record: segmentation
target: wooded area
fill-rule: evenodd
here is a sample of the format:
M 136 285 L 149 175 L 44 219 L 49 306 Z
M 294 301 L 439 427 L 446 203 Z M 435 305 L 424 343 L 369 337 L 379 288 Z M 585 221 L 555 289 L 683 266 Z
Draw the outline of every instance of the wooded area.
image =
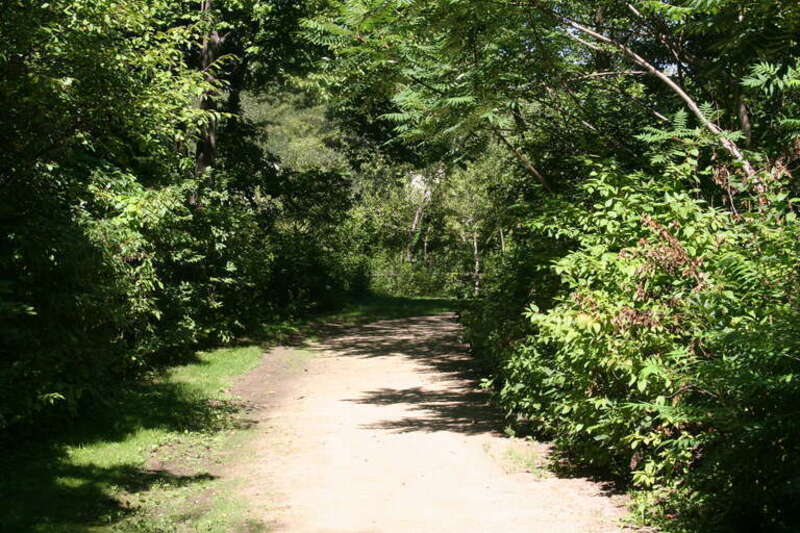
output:
M 129 383 L 140 381 L 200 348 L 268 334 L 277 323 L 341 305 L 360 293 L 459 297 L 467 340 L 509 422 L 553 441 L 566 460 L 614 480 L 632 493 L 638 521 L 670 531 L 793 531 L 800 526 L 800 283 L 800 189 L 796 176 L 800 158 L 800 3 L 769 0 L 190 0 L 5 0 L 0 8 L 0 205 L 0 431 L 10 438 L 34 424 L 62 427 Z

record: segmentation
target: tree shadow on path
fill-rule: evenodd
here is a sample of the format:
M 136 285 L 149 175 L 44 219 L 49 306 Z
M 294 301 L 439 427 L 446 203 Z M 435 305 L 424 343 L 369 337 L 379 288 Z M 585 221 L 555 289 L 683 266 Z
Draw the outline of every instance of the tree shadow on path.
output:
M 466 435 L 480 435 L 503 436 L 509 423 L 503 412 L 492 402 L 491 393 L 478 386 L 484 373 L 460 338 L 461 329 L 455 320 L 454 313 L 403 320 L 383 321 L 356 328 L 331 328 L 321 346 L 325 350 L 329 350 L 338 357 L 342 356 L 369 359 L 389 357 L 409 360 L 435 375 L 434 385 L 403 388 L 381 388 L 368 391 L 347 401 L 363 405 L 387 406 L 394 405 L 404 406 L 408 414 L 400 418 L 383 420 L 362 427 L 398 433 L 423 432 L 453 432 Z M 570 463 L 568 456 L 557 452 L 550 455 L 550 445 L 541 442 L 543 453 L 549 455 L 549 469 L 557 478 L 588 479 L 597 483 L 602 493 L 608 496 L 624 491 L 624 483 L 602 471 L 590 471 Z M 525 434 L 536 434 L 530 429 L 523 430 Z
M 347 400 L 354 403 L 377 405 L 403 405 L 414 413 L 404 418 L 383 421 L 364 427 L 404 433 L 418 431 L 432 432 L 447 431 L 468 434 L 499 434 L 505 425 L 502 413 L 491 404 L 490 394 L 479 387 L 479 374 L 474 359 L 469 355 L 467 346 L 460 341 L 460 329 L 452 314 L 402 320 L 383 321 L 356 328 L 329 329 L 329 335 L 321 344 L 323 348 L 341 356 L 368 359 L 387 357 L 400 357 L 419 365 L 423 371 L 432 373 L 436 383 L 431 387 L 385 388 L 368 391 L 359 397 Z

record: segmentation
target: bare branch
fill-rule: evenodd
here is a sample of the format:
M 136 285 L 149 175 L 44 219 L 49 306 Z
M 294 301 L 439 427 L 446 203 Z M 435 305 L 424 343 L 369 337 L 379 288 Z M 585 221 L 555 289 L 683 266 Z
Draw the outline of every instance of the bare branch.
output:
M 607 51 L 601 47 L 582 39 L 576 35 L 570 34 L 572 33 L 567 33 L 567 36 L 571 39 L 587 47 L 596 51 L 603 52 Z
M 641 14 L 635 6 L 634 6 L 630 3 L 626 3 L 627 6 L 637 17 L 642 18 L 643 18 Z
M 633 70 L 635 71 L 620 71 L 598 72 L 593 73 L 581 76 L 575 79 L 578 80 L 596 78 L 608 76 L 636 75 L 648 74 L 649 73 L 646 71 Z

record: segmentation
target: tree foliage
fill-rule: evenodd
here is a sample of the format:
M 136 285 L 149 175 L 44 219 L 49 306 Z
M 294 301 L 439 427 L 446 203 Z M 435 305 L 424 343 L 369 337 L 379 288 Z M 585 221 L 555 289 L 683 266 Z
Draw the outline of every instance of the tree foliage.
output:
M 0 256 L 0 428 L 79 409 L 126 381 L 162 363 L 176 360 L 203 343 L 226 342 L 267 322 L 329 303 L 356 284 L 357 266 L 345 264 L 338 227 L 350 206 L 348 176 L 322 168 L 281 165 L 268 150 L 251 117 L 245 116 L 240 104 L 242 94 L 279 86 L 291 74 L 300 73 L 313 55 L 313 46 L 299 47 L 299 20 L 313 4 L 240 0 L 209 2 L 59 0 L 46 3 L 11 0 L 2 6 L 0 57 L 0 138 L 5 149 L 0 154 L 2 249 Z
M 205 343 L 227 342 L 282 318 L 339 302 L 346 293 L 367 287 L 390 293 L 459 295 L 467 340 L 491 373 L 488 380 L 511 419 L 554 439 L 566 462 L 599 467 L 633 487 L 641 519 L 668 529 L 794 530 L 800 523 L 797 513 L 800 385 L 797 220 L 800 113 L 800 8 L 793 2 L 710 0 L 306 0 L 55 0 L 48 2 L 5 0 L 0 21 L 0 222 L 0 430 L 43 418 L 63 419 L 122 384 Z

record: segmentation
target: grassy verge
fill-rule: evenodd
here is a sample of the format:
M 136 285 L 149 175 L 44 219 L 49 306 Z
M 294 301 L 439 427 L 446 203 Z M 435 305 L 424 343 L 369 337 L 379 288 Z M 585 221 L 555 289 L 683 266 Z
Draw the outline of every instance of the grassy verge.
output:
M 441 298 L 405 298 L 374 295 L 367 295 L 347 305 L 340 311 L 326 314 L 323 318 L 325 322 L 335 322 L 347 324 L 358 324 L 382 320 L 396 319 L 417 316 L 424 316 L 440 314 L 455 311 L 457 307 L 457 301 Z
M 346 304 L 341 309 L 316 314 L 301 320 L 291 320 L 265 326 L 258 339 L 263 342 L 278 343 L 287 342 L 299 337 L 304 338 L 313 334 L 316 328 L 328 322 L 343 325 L 358 325 L 377 321 L 442 314 L 458 310 L 458 301 L 444 298 L 413 298 L 395 297 L 370 294 L 360 297 Z
M 98 406 L 56 439 L 31 445 L 3 455 L 0 464 L 3 474 L 0 479 L 0 530 L 24 532 L 93 532 L 230 531 L 234 520 L 247 520 L 246 512 L 224 498 L 224 488 L 208 471 L 216 449 L 220 449 L 231 435 L 242 430 L 236 427 L 234 415 L 241 407 L 225 390 L 233 378 L 255 367 L 263 355 L 258 345 L 198 353 L 191 363 L 173 368 L 161 376 L 126 389 L 106 405 Z M 214 491 L 220 496 L 199 506 L 196 502 Z
M 340 310 L 303 320 L 265 327 L 263 338 L 235 347 L 197 353 L 195 359 L 142 383 L 127 386 L 117 396 L 89 410 L 70 429 L 54 437 L 44 429 L 39 433 L 48 436 L 21 446 L 10 447 L 0 457 L 0 531 L 47 533 L 85 532 L 119 533 L 264 531 L 266 527 L 253 519 L 241 503 L 228 496 L 232 489 L 211 474 L 215 461 L 221 460 L 218 452 L 231 447 L 237 439 L 247 439 L 247 428 L 238 426 L 236 414 L 242 407 L 226 390 L 234 379 L 257 366 L 262 357 L 264 342 L 312 334 L 315 327 L 321 323 L 357 324 L 380 320 L 453 312 L 455 302 L 439 299 L 412 299 L 371 296 L 351 303 Z

